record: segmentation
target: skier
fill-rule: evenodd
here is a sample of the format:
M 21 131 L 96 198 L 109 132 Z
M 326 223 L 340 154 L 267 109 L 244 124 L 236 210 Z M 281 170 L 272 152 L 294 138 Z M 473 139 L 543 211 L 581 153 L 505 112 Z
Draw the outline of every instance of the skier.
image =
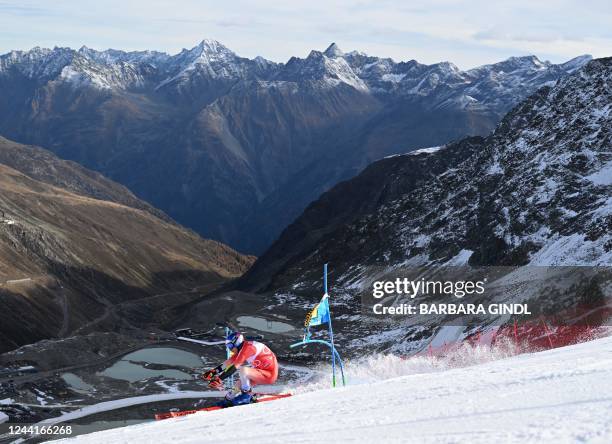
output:
M 233 355 L 217 367 L 206 372 L 201 377 L 209 382 L 208 386 L 215 389 L 224 390 L 222 381 L 238 371 L 240 377 L 236 382 L 234 389 L 228 392 L 224 400 L 220 405 L 224 407 L 246 404 L 253 402 L 252 386 L 257 385 L 273 384 L 277 380 L 278 374 L 278 365 L 276 356 L 266 345 L 255 341 L 246 341 L 240 332 L 232 332 L 226 338 L 226 346 Z

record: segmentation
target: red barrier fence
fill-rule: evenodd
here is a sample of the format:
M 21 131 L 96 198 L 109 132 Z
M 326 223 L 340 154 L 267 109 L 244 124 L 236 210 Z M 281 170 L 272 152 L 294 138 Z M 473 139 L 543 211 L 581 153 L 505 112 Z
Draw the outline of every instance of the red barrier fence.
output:
M 456 349 L 465 343 L 475 346 L 484 345 L 493 347 L 498 346 L 513 346 L 515 354 L 539 351 L 561 347 L 588 341 L 604 335 L 608 332 L 605 327 L 612 318 L 612 305 L 601 305 L 596 307 L 580 307 L 567 309 L 553 315 L 549 315 L 534 319 L 523 320 L 517 319 L 500 326 L 487 326 L 457 342 L 444 344 L 436 347 L 429 345 L 427 349 L 419 353 L 419 355 L 436 356 L 443 356 Z

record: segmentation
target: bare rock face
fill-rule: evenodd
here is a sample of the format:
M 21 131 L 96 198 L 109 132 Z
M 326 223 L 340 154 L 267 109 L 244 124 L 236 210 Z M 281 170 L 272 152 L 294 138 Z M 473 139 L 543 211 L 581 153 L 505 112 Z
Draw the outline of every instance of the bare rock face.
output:
M 154 316 L 178 303 L 187 302 L 184 296 L 153 297 L 160 294 L 184 291 L 195 287 L 212 288 L 242 274 L 251 264 L 252 258 L 241 255 L 223 244 L 203 239 L 193 232 L 181 227 L 159 211 L 137 198 L 122 186 L 71 162 L 63 161 L 46 151 L 36 147 L 23 146 L 1 138 L 0 145 L 0 295 L 3 309 L 0 315 L 0 352 L 43 339 L 97 330 L 106 331 L 137 330 L 148 325 L 160 325 Z M 132 305 L 139 306 L 138 310 L 127 310 Z
M 388 155 L 446 143 L 470 135 L 487 135 L 509 109 L 539 88 L 563 78 L 587 62 L 588 56 L 558 66 L 532 57 L 515 58 L 463 72 L 449 62 L 425 66 L 415 61 L 401 62 L 341 50 L 334 43 L 325 52 L 313 51 L 305 58 L 293 57 L 283 65 L 258 57 L 252 60 L 239 56 L 215 40 L 206 40 L 173 56 L 153 51 L 129 52 L 63 48 L 16 51 L 0 56 L 0 133 L 20 142 L 43 146 L 63 158 L 73 160 L 127 186 L 135 194 L 202 235 L 222 241 L 244 252 L 262 253 L 311 201 L 339 182 L 354 176 L 370 163 Z

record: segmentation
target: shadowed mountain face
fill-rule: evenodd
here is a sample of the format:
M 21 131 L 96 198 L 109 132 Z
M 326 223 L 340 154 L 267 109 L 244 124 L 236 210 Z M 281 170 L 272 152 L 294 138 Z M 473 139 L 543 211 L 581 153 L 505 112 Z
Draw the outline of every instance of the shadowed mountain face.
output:
M 151 300 L 161 302 L 156 315 L 162 316 L 164 307 L 171 307 L 182 299 L 180 295 L 157 298 L 152 296 L 199 287 L 211 288 L 242 274 L 251 264 L 253 258 L 242 256 L 223 244 L 203 239 L 193 232 L 179 226 L 162 213 L 137 198 L 124 187 L 71 162 L 63 161 L 43 149 L 18 144 L 0 138 L 0 298 L 3 309 L 0 315 L 0 352 L 43 339 L 99 330 L 107 331 L 136 330 L 156 321 L 147 314 L 153 306 Z M 129 303 L 138 300 L 134 307 Z
M 101 174 L 87 169 L 77 163 L 60 159 L 47 150 L 34 146 L 29 146 L 16 143 L 0 136 L 0 163 L 14 169 L 35 180 L 95 199 L 106 200 L 145 211 L 169 223 L 174 223 L 171 219 L 161 211 L 134 196 L 126 187 L 108 179 Z
M 299 291 L 318 293 L 321 263 L 332 263 L 339 294 L 343 283 L 357 282 L 368 266 L 388 267 L 433 265 L 437 264 L 610 266 L 612 261 L 612 95 L 609 86 L 612 81 L 612 58 L 595 60 L 554 86 L 541 89 L 510 112 L 490 136 L 469 138 L 441 147 L 383 159 L 371 165 L 355 178 L 337 185 L 310 205 L 298 219 L 288 227 L 241 281 L 241 288 L 250 290 Z
M 304 59 L 293 57 L 284 65 L 258 58 L 251 60 L 240 57 L 216 41 L 205 40 L 195 47 L 172 56 L 151 51 L 135 52 L 35 48 L 27 52 L 14 51 L 0 57 L 0 133 L 20 142 L 40 145 L 61 156 L 101 172 L 128 187 L 132 192 L 198 232 L 248 252 L 262 252 L 309 203 L 338 182 L 349 178 L 380 157 L 446 143 L 468 135 L 487 135 L 510 108 L 542 86 L 553 83 L 588 62 L 587 56 L 557 66 L 533 57 L 514 58 L 464 72 L 447 62 L 427 66 L 414 61 L 400 63 L 355 52 L 345 54 L 334 44 L 324 52 L 313 51 Z

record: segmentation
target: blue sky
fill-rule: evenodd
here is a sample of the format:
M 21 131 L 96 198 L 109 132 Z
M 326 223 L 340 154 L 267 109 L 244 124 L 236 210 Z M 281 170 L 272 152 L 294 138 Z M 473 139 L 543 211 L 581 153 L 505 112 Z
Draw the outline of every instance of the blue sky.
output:
M 286 61 L 291 55 L 306 56 L 311 49 L 322 49 L 334 41 L 346 52 L 354 49 L 374 55 L 391 57 L 397 61 L 413 59 L 426 63 L 449 60 L 464 68 L 497 61 L 513 55 L 533 54 L 557 63 L 587 52 L 597 57 L 612 56 L 612 2 L 596 0 L 571 1 L 535 0 L 494 1 L 420 0 L 352 0 L 227 1 L 187 0 L 169 1 L 147 0 L 100 0 L 93 2 L 70 0 L 0 0 L 0 53 L 37 46 L 68 46 L 77 48 L 83 45 L 98 49 L 112 48 L 130 50 L 155 49 L 173 53 L 192 47 L 205 38 L 216 39 L 244 57 L 262 56 L 277 61 Z

